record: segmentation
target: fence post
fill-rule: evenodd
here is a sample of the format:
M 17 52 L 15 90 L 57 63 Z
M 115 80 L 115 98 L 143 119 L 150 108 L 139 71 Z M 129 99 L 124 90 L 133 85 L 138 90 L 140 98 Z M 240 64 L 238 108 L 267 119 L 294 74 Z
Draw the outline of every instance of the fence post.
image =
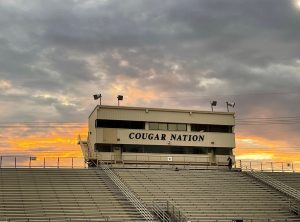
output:
M 57 164 L 57 168 L 59 168 L 59 158 L 58 156 Z
M 72 158 L 72 170 L 73 168 L 73 156 Z
M 44 159 L 44 166 L 43 166 L 45 169 L 45 156 Z M 49 218 L 49 220 L 50 220 L 50 219 Z
M 31 168 L 31 155 L 29 158 L 29 168 Z
M 15 169 L 17 164 L 16 163 L 17 159 L 16 161 L 17 157 L 15 155 Z
M 2 168 L 2 155 L 0 158 L 0 168 Z
M 271 162 L 271 170 L 273 173 L 273 162 Z

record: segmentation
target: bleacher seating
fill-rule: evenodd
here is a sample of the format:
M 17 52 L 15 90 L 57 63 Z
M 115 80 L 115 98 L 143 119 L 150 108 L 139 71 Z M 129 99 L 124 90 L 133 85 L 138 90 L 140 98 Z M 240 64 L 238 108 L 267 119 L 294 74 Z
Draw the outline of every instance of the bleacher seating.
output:
M 137 211 L 120 192 L 103 171 L 94 169 L 26 169 L 0 169 L 0 221 L 33 221 L 130 221 L 143 221 L 143 219 Z
M 266 173 L 267 172 L 263 173 L 274 178 L 282 182 L 291 187 L 300 191 L 300 173 L 282 172 L 278 172 Z
M 137 195 L 151 208 L 153 201 L 169 201 L 187 217 L 191 221 L 210 221 L 240 219 L 246 219 L 256 221 L 276 221 L 300 221 L 299 217 L 290 213 L 287 199 L 279 193 L 247 176 L 240 172 L 221 170 L 181 170 L 177 171 L 169 169 L 121 169 L 113 169 Z

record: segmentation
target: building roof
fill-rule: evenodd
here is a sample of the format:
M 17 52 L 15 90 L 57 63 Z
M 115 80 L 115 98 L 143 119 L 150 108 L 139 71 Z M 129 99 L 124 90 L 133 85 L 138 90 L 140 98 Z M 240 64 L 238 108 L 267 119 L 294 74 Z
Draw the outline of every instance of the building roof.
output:
M 124 106 L 120 106 L 102 105 L 97 105 L 93 110 L 89 116 L 98 108 L 107 108 L 111 109 L 130 110 L 139 110 L 158 111 L 172 112 L 191 113 L 206 114 L 225 115 L 233 115 L 236 113 L 232 112 L 228 112 L 212 111 L 203 111 L 197 110 L 179 109 L 162 108 L 146 107 L 138 107 Z

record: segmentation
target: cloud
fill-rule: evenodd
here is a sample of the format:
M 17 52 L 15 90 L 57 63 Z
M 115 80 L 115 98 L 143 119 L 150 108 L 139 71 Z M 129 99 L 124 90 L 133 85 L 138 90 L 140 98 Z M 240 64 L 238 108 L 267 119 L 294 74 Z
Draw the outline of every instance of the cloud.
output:
M 162 2 L 157 0 L 149 1 L 129 0 L 122 3 L 116 0 L 106 1 L 83 1 L 67 0 L 63 1 L 12 0 L 0 2 L 0 91 L 1 119 L 9 121 L 66 121 L 85 122 L 96 101 L 92 99 L 91 94 L 102 92 L 104 104 L 116 104 L 116 93 L 122 93 L 125 97 L 123 104 L 129 105 L 186 108 L 209 110 L 209 101 L 217 98 L 219 106 L 215 110 L 225 111 L 225 101 L 236 101 L 236 111 L 237 118 L 269 116 L 299 116 L 299 103 L 296 102 L 299 96 L 300 72 L 300 30 L 300 11 L 295 8 L 292 1 L 270 0 L 254 0 L 248 1 L 230 0 L 226 1 L 212 0 L 169 0 Z M 287 138 L 291 146 L 299 146 L 297 139 L 298 125 L 290 125 L 265 127 L 237 126 L 236 131 L 239 135 L 261 136 L 271 140 L 275 137 Z

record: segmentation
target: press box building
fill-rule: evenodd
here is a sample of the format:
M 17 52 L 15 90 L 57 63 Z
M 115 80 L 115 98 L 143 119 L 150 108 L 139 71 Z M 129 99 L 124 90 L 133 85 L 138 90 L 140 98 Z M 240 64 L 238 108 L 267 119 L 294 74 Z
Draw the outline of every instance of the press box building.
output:
M 221 164 L 226 164 L 228 156 L 234 158 L 233 153 L 233 149 L 235 145 L 234 127 L 235 123 L 234 113 L 228 112 L 218 112 L 187 110 L 170 109 L 150 108 L 97 105 L 88 118 L 88 136 L 86 142 L 80 142 L 86 161 L 91 164 L 95 164 L 97 159 L 107 162 L 124 163 L 139 162 L 189 164 L 206 164 L 210 165 Z

